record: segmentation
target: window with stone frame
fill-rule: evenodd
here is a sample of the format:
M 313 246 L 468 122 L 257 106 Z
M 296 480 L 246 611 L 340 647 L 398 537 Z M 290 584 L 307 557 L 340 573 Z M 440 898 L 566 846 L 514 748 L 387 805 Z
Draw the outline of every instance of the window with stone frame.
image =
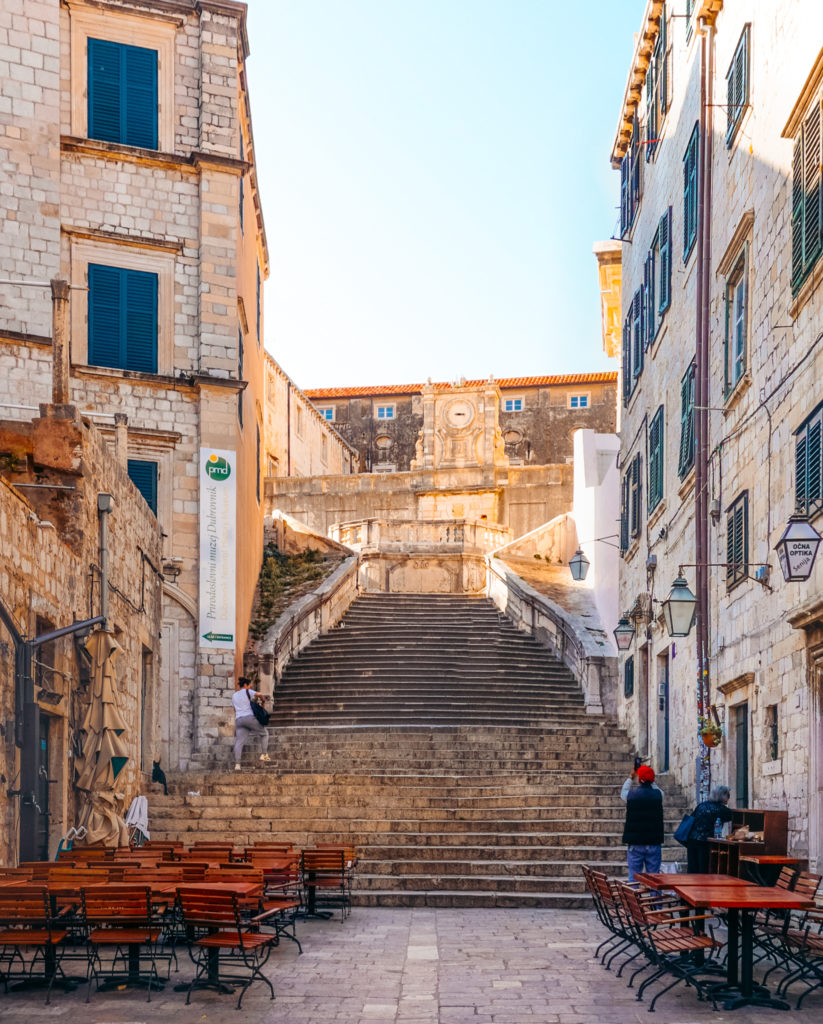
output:
M 773 704 L 766 707 L 766 735 L 767 751 L 766 756 L 768 761 L 773 761 L 778 759 L 780 755 L 779 742 L 779 727 L 778 704 Z
M 621 162 L 621 237 L 625 237 L 631 229 L 640 204 L 642 183 L 641 174 L 640 144 L 641 129 L 636 113 L 633 119 L 631 137 L 625 154 Z
M 665 7 L 661 13 L 659 30 L 646 76 L 646 125 L 645 158 L 647 162 L 653 159 L 668 106 L 668 84 L 667 21 Z
M 724 394 L 727 398 L 733 391 L 746 372 L 748 355 L 748 246 L 745 246 L 733 266 L 726 281 L 725 290 L 725 331 L 724 354 L 725 373 L 724 384 Z
M 818 93 L 804 117 L 795 135 L 792 172 L 792 285 L 793 295 L 797 293 L 823 252 L 823 173 L 821 169 L 823 125 L 823 94 Z
M 624 405 L 627 404 L 633 393 L 643 369 L 646 345 L 645 336 L 645 289 L 641 286 L 635 292 L 624 323 L 622 355 L 623 359 L 623 391 Z
M 650 515 L 662 501 L 663 495 L 664 460 L 664 409 L 662 404 L 652 418 L 649 429 L 648 497 L 648 511 Z
M 683 479 L 689 472 L 694 465 L 695 449 L 694 416 L 696 363 L 692 362 L 681 381 L 681 425 L 678 467 L 679 478 Z
M 395 419 L 396 407 L 392 404 L 377 405 L 377 420 L 391 420 Z
M 523 411 L 524 405 L 524 400 L 520 397 L 515 398 L 506 398 L 503 403 L 504 407 L 504 412 L 519 412 Z
M 150 373 L 158 371 L 158 274 L 126 268 L 90 263 L 88 267 L 88 365 Z
M 748 577 L 748 492 L 744 491 L 727 509 L 726 583 L 728 589 L 732 589 Z
M 698 171 L 699 149 L 699 125 L 695 125 L 683 159 L 683 178 L 684 182 L 683 201 L 683 263 L 687 262 L 696 241 L 698 220 Z
M 334 407 L 318 407 L 318 411 L 320 415 L 325 421 L 330 422 L 334 422 Z
M 823 404 L 820 404 L 795 432 L 795 508 L 797 512 L 810 516 L 814 516 L 823 510 Z
M 132 482 L 141 494 L 154 515 L 157 516 L 158 500 L 158 463 L 152 460 L 136 459 L 127 459 L 127 473 Z
M 745 24 L 726 76 L 727 88 L 727 113 L 726 146 L 730 148 L 749 102 L 749 76 L 750 24 Z

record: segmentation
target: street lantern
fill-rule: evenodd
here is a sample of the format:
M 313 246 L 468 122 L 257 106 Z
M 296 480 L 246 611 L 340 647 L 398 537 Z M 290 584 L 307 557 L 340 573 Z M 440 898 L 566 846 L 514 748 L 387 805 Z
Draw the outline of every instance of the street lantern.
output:
M 575 581 L 580 581 L 585 580 L 590 564 L 590 562 L 579 547 L 575 554 L 569 561 L 569 566 L 572 576 Z
M 697 601 L 695 596 L 690 590 L 682 571 L 675 580 L 668 596 L 662 603 L 663 614 L 669 637 L 685 637 L 689 635 L 695 620 Z
M 613 632 L 618 650 L 623 651 L 629 650 L 634 639 L 635 633 L 635 629 L 626 617 L 622 617 Z
M 821 542 L 821 536 L 811 525 L 805 515 L 797 514 L 791 516 L 785 530 L 775 547 L 785 582 L 803 581 L 808 579 L 812 571 L 818 548 Z

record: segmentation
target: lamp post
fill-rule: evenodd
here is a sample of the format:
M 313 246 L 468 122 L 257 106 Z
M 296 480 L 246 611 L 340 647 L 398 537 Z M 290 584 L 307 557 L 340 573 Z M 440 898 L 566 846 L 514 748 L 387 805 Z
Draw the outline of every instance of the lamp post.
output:
M 791 516 L 785 530 L 775 547 L 785 582 L 806 581 L 811 574 L 822 537 L 810 524 L 806 515 L 799 513 Z

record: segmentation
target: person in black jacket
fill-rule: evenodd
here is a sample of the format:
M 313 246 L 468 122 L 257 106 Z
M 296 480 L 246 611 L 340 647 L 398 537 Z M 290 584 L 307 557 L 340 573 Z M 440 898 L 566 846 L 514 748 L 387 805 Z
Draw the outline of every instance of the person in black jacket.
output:
M 627 844 L 627 857 L 629 881 L 633 881 L 637 872 L 659 872 L 661 864 L 661 849 L 664 837 L 662 792 L 652 787 L 656 775 L 650 766 L 641 765 L 637 774 L 639 786 L 628 794 L 626 804 L 626 816 L 622 842 Z
M 727 807 L 730 797 L 730 789 L 725 786 L 715 786 L 709 796 L 709 800 L 701 802 L 694 811 L 694 821 L 687 840 L 687 872 L 705 874 L 709 872 L 710 854 L 710 845 L 708 840 L 714 835 L 715 824 L 718 818 L 723 823 L 732 820 L 732 811 Z

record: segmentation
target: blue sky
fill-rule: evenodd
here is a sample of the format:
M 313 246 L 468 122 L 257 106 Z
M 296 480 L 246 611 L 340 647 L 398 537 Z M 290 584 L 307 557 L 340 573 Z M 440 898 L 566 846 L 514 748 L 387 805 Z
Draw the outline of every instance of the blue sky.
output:
M 249 78 L 258 169 L 271 261 L 271 276 L 266 285 L 266 346 L 300 387 L 368 385 L 443 379 L 559 373 L 617 368 L 603 353 L 593 241 L 611 236 L 618 216 L 619 180 L 608 159 L 644 0 L 597 0 L 581 5 L 546 0 L 249 0 Z

